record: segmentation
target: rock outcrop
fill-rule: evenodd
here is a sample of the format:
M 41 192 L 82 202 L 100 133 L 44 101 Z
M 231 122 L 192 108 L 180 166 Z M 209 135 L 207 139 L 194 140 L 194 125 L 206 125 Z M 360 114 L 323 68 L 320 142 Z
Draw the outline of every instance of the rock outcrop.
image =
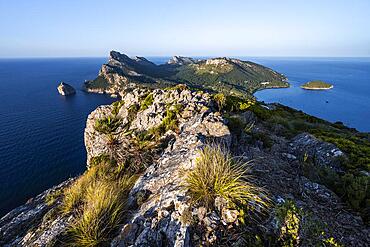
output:
M 72 95 L 76 93 L 75 89 L 70 85 L 66 83 L 62 82 L 61 82 L 57 88 L 57 89 L 59 93 L 60 94 L 64 96 Z
M 173 65 L 180 65 L 191 64 L 196 62 L 196 60 L 192 58 L 179 56 L 174 56 L 166 63 Z

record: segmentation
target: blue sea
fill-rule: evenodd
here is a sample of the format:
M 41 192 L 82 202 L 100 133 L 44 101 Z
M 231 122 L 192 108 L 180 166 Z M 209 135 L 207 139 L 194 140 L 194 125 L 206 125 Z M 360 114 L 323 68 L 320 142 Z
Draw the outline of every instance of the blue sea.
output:
M 115 100 L 106 95 L 89 94 L 80 90 L 83 80 L 95 78 L 102 64 L 106 62 L 107 58 L 71 58 L 65 59 L 0 59 L 0 216 L 51 186 L 55 185 L 68 178 L 82 173 L 85 169 L 86 153 L 83 141 L 83 133 L 87 115 L 99 105 L 111 103 Z M 277 58 L 264 58 L 242 57 L 242 59 L 253 61 L 272 68 L 284 74 L 288 77 L 292 87 L 288 89 L 274 89 L 261 91 L 256 93 L 258 99 L 268 102 L 279 102 L 308 113 L 334 122 L 341 121 L 347 125 L 363 131 L 370 131 L 370 59 L 345 58 L 341 59 Z M 334 89 L 327 91 L 305 91 L 298 86 L 308 81 L 320 79 L 334 84 Z M 74 86 L 77 90 L 77 94 L 69 97 L 60 96 L 57 92 L 56 87 L 61 80 Z M 148 59 L 156 63 L 163 63 L 169 59 L 165 57 L 152 57 Z

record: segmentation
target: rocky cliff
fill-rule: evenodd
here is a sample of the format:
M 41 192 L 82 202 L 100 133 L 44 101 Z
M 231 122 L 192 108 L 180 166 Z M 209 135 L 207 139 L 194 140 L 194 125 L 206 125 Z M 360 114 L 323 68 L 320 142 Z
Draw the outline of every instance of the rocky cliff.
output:
M 85 132 L 85 143 L 88 156 L 88 169 L 83 175 L 65 182 L 41 194 L 22 206 L 13 210 L 0 220 L 0 246 L 7 246 L 313 246 L 367 246 L 370 240 L 370 231 L 359 215 L 354 211 L 335 193 L 306 172 L 323 169 L 344 174 L 346 170 L 342 162 L 349 155 L 333 144 L 325 142 L 306 132 L 290 136 L 285 134 L 282 124 L 268 126 L 271 114 L 284 112 L 280 105 L 266 105 L 256 102 L 245 103 L 226 100 L 223 111 L 219 99 L 201 91 L 192 91 L 182 84 L 174 88 L 164 90 L 136 88 L 120 92 L 122 100 L 107 106 L 100 106 L 88 116 Z M 256 188 L 250 199 L 253 204 L 242 200 L 228 201 L 231 191 L 224 187 L 226 194 L 220 193 L 207 205 L 193 198 L 185 182 L 191 171 L 196 171 L 202 152 L 208 147 L 226 151 L 222 154 L 242 164 L 245 171 L 235 170 L 246 174 L 250 188 Z M 104 204 L 116 201 L 118 194 L 120 204 Z M 216 157 L 207 157 L 213 162 L 220 162 Z M 98 201 L 107 193 L 109 200 Z M 262 202 L 255 198 L 263 198 L 265 207 L 260 207 Z M 146 67 L 147 61 L 138 58 Z M 296 120 L 299 113 L 293 112 Z M 226 104 L 233 104 L 238 107 L 231 107 Z M 239 181 L 240 177 L 234 177 L 235 181 Z

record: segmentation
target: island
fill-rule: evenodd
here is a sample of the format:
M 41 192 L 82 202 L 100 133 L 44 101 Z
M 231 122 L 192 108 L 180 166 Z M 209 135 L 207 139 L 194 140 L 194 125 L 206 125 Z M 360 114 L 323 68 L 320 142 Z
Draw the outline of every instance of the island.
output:
M 318 80 L 314 80 L 316 81 L 311 81 L 306 83 L 302 85 L 301 84 L 301 88 L 308 90 L 325 90 L 332 89 L 333 87 L 333 85 L 329 83 Z
M 57 89 L 59 93 L 60 94 L 64 96 L 72 95 L 76 93 L 75 89 L 70 85 L 66 83 L 62 82 L 61 82 L 57 88 Z

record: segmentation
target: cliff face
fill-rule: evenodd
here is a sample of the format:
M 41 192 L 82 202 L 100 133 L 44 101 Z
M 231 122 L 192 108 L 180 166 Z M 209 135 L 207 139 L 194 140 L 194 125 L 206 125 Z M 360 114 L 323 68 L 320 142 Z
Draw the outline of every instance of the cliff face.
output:
M 111 51 L 108 63 L 103 65 L 97 78 L 86 82 L 84 86 L 85 90 L 90 92 L 109 93 L 117 93 L 126 88 L 132 87 L 143 86 L 155 88 L 166 87 L 180 83 L 186 84 L 190 86 L 210 91 L 224 92 L 230 94 L 248 94 L 263 88 L 288 87 L 285 76 L 264 66 L 254 63 L 237 59 L 221 58 L 198 60 L 186 57 L 176 56 L 172 58 L 165 64 L 157 65 L 142 57 L 135 57 L 131 58 L 126 55 L 115 51 Z
M 77 185 L 82 178 L 88 178 L 96 168 L 110 166 L 105 170 L 100 170 L 93 176 L 100 177 L 99 172 L 104 172 L 103 179 L 120 179 L 123 173 L 134 174 L 136 179 L 125 200 L 125 207 L 118 223 L 98 245 L 123 246 L 197 246 L 201 245 L 230 246 L 256 246 L 271 245 L 312 246 L 318 244 L 342 243 L 348 246 L 366 246 L 370 239 L 370 232 L 356 213 L 350 211 L 336 194 L 328 188 L 309 179 L 303 171 L 309 164 L 312 171 L 321 167 L 334 171 L 343 172 L 339 159 L 347 158 L 345 154 L 334 145 L 320 140 L 306 132 L 290 138 L 278 134 L 277 129 L 267 128 L 261 114 L 262 108 L 270 114 L 280 106 L 264 105 L 260 108 L 220 113 L 217 104 L 208 93 L 191 91 L 182 85 L 172 89 L 164 90 L 134 89 L 121 92 L 122 100 L 107 106 L 100 106 L 88 116 L 85 132 L 85 139 L 89 170 L 82 176 L 65 182 L 41 194 L 24 205 L 12 211 L 0 220 L 0 246 L 57 246 L 72 245 L 77 236 L 70 233 L 70 229 L 77 226 L 84 212 L 90 207 L 91 201 L 83 201 L 68 211 L 64 211 L 68 189 Z M 220 196 L 215 199 L 212 206 L 208 208 L 194 202 L 184 186 L 184 178 L 193 170 L 200 158 L 200 150 L 213 145 L 220 145 L 240 160 L 252 162 L 247 169 L 254 185 L 265 190 L 270 202 L 267 210 L 258 212 L 258 217 L 249 217 L 249 209 L 237 210 Z M 90 188 L 103 181 L 89 180 L 82 188 Z M 89 190 L 79 194 L 83 197 Z

